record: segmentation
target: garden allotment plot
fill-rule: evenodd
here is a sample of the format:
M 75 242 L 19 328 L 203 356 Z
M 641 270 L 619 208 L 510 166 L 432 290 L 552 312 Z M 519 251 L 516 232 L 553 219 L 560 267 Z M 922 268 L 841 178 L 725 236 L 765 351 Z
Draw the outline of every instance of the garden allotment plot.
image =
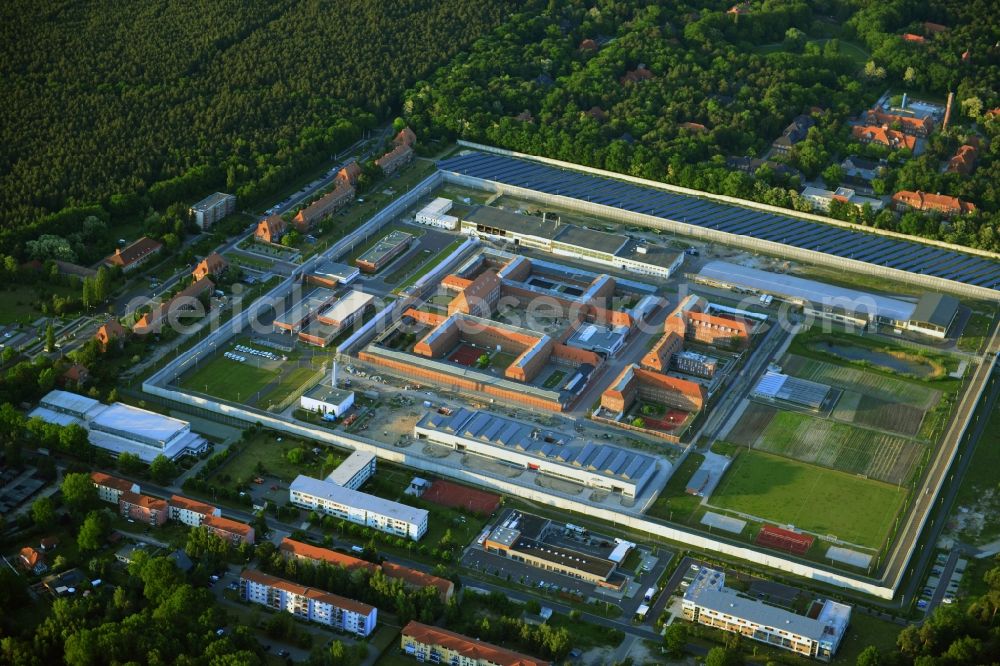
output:
M 751 403 L 727 438 L 734 443 L 801 461 L 894 484 L 905 483 L 925 452 L 927 446 L 909 438 L 856 426 L 799 412 L 783 411 L 767 405 Z

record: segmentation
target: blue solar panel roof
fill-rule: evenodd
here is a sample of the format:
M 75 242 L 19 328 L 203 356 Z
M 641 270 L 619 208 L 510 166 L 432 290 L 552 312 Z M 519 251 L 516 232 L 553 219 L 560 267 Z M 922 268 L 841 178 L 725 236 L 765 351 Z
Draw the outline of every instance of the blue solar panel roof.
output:
M 554 195 L 573 197 L 632 212 L 647 214 L 702 227 L 755 237 L 805 249 L 815 249 L 834 255 L 990 288 L 1000 288 L 1000 263 L 940 248 L 931 248 L 918 242 L 880 237 L 857 231 L 841 229 L 791 216 L 777 215 L 643 186 L 547 165 L 529 160 L 478 152 L 469 152 L 440 162 L 439 167 L 443 170 Z

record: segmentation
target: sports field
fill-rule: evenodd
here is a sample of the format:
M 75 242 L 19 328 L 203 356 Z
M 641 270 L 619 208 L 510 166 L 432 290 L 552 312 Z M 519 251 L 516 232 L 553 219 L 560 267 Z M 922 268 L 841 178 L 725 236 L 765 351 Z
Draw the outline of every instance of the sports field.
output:
M 797 412 L 782 411 L 766 405 L 751 403 L 729 435 L 729 439 L 735 443 L 802 461 L 849 473 L 862 475 L 891 483 L 905 483 L 923 455 L 926 445 L 901 436 L 857 427 L 844 423 Z
M 322 363 L 309 356 L 293 361 L 273 361 L 249 357 L 243 362 L 230 359 L 219 353 L 212 359 L 201 364 L 197 370 L 181 379 L 180 387 L 204 393 L 221 399 L 263 408 L 279 404 L 317 375 Z
M 832 535 L 851 543 L 871 548 L 879 548 L 885 540 L 905 497 L 905 491 L 888 484 L 810 465 L 759 451 L 743 451 L 736 459 L 709 500 L 712 506 L 752 515 L 779 525 L 793 525 L 798 529 L 821 535 Z

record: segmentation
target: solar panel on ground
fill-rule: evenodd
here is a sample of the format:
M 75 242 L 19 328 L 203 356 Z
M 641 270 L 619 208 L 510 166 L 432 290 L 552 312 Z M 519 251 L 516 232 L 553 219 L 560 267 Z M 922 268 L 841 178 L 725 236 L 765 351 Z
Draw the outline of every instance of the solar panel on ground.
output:
M 612 178 L 592 175 L 521 159 L 485 153 L 468 152 L 439 162 L 443 170 L 542 192 L 583 199 L 598 197 L 611 200 L 608 206 L 631 212 L 650 212 L 663 218 L 707 228 L 714 227 L 780 243 L 783 236 L 795 247 L 822 249 L 827 254 L 894 267 L 913 266 L 922 251 L 927 259 L 924 266 L 917 266 L 921 273 L 994 289 L 1000 281 L 1000 264 L 986 259 L 968 262 L 968 256 L 960 252 L 941 249 L 939 254 L 926 254 L 927 246 L 915 241 L 879 238 L 843 229 L 844 235 L 819 236 L 830 227 L 821 223 L 803 220 L 790 215 L 774 215 L 754 212 L 757 218 L 734 216 L 733 210 L 739 207 L 616 180 Z

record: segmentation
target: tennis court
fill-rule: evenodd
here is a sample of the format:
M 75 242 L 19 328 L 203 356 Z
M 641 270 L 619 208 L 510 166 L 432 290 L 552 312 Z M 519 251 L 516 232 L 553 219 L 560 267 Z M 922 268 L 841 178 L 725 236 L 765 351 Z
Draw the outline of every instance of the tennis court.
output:
M 420 497 L 424 500 L 450 508 L 460 508 L 481 515 L 489 515 L 496 511 L 502 498 L 495 494 L 477 490 L 439 479 L 434 481 Z
M 470 366 L 474 365 L 483 352 L 470 345 L 463 343 L 450 355 L 449 360 L 464 366 Z

